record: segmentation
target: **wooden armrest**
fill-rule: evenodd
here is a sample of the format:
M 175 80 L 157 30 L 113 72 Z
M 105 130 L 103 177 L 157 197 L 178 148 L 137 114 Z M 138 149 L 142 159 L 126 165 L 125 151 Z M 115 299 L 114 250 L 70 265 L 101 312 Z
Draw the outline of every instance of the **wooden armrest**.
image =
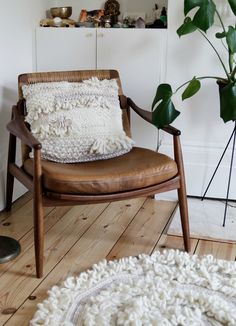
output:
M 145 120 L 150 123 L 152 124 L 152 112 L 144 110 L 140 108 L 129 98 L 127 98 L 127 102 L 130 107 L 140 116 Z M 159 128 L 166 132 L 174 136 L 178 136 L 181 135 L 181 131 L 170 125 L 168 125 L 161 128 Z
M 21 100 L 17 103 L 17 107 L 15 104 L 12 108 L 12 120 L 7 124 L 7 128 L 9 132 L 18 138 L 24 143 L 34 149 L 41 149 L 41 144 L 31 133 L 27 127 L 25 122 L 24 119 L 24 113 L 23 115 L 25 105 L 23 100 Z
M 170 125 L 166 125 L 168 126 L 165 126 L 162 128 L 161 129 L 166 132 L 174 136 L 179 136 L 181 135 L 181 131 L 178 129 Z
M 145 120 L 150 123 L 152 123 L 152 112 L 147 111 L 140 108 L 129 98 L 127 98 L 127 102 L 130 107 L 141 117 Z

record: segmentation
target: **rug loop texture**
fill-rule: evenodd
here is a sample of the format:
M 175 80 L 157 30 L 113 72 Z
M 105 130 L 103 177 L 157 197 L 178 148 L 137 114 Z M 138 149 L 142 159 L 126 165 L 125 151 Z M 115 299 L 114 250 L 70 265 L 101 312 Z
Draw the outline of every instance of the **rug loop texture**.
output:
M 99 325 L 125 325 L 129 326 L 168 325 L 198 326 L 205 325 L 210 325 L 214 326 L 223 325 L 231 326 L 236 325 L 236 263 L 216 259 L 210 255 L 200 258 L 196 255 L 191 256 L 184 252 L 169 250 L 162 253 L 158 251 L 149 256 L 144 254 L 137 257 L 129 257 L 114 261 L 102 261 L 94 265 L 91 270 L 82 273 L 78 276 L 68 278 L 62 286 L 55 286 L 48 292 L 49 296 L 44 302 L 38 305 L 38 309 L 31 322 L 31 326 L 46 325 L 54 326 L 59 325 L 65 326 L 82 325 L 88 326 Z

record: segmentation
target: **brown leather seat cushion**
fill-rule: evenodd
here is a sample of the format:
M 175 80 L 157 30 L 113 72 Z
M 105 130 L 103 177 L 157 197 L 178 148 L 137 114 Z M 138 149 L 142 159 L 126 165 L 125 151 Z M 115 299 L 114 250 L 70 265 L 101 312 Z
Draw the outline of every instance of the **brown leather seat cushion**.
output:
M 161 183 L 174 177 L 178 172 L 176 162 L 165 155 L 143 148 L 134 147 L 130 152 L 122 156 L 113 159 L 83 163 L 65 164 L 58 163 L 42 160 L 43 182 L 45 188 L 56 193 L 79 194 L 100 194 L 113 193 L 137 189 Z M 32 159 L 27 159 L 24 164 L 25 171 L 33 176 L 33 163 Z

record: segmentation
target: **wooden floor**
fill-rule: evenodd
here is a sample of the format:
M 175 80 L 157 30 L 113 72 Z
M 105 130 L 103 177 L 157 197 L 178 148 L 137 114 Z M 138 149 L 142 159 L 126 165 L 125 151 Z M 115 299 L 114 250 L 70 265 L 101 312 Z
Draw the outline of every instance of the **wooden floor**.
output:
M 183 249 L 182 237 L 166 236 L 165 230 L 171 215 L 176 206 L 175 202 L 159 201 L 149 198 L 143 198 L 114 203 L 83 206 L 49 208 L 45 209 L 45 255 L 44 278 L 38 280 L 35 276 L 32 216 L 32 202 L 30 194 L 26 194 L 14 203 L 11 213 L 0 212 L 0 234 L 11 236 L 21 241 L 22 253 L 14 261 L 0 265 L 0 325 L 16 326 L 28 325 L 36 309 L 37 303 L 42 301 L 47 295 L 47 291 L 55 284 L 59 283 L 69 275 L 75 275 L 88 268 L 93 264 L 104 258 L 111 259 L 142 253 L 150 254 L 153 250 L 167 248 Z M 236 252 L 236 244 L 232 244 L 192 239 L 192 253 L 205 254 L 209 253 L 219 258 L 235 260 Z

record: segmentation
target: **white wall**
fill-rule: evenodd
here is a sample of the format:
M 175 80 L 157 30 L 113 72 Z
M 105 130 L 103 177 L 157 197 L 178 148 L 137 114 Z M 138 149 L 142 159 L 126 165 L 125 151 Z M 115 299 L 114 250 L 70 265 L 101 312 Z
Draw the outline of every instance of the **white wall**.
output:
M 192 98 L 182 102 L 179 95 L 175 97 L 176 108 L 182 112 L 180 117 L 176 120 L 175 125 L 182 130 L 182 141 L 186 171 L 188 194 L 192 195 L 201 196 L 221 154 L 233 129 L 233 124 L 230 122 L 226 124 L 220 119 L 218 88 L 214 80 L 206 80 L 202 82 L 202 89 Z M 195 76 L 204 76 L 209 75 L 220 76 L 224 76 L 224 72 L 220 65 L 217 57 L 202 36 L 195 32 L 194 34 L 184 36 L 179 39 L 176 30 L 183 22 L 183 1 L 169 0 L 168 12 L 169 16 L 167 71 L 167 82 L 171 83 L 174 89 L 186 81 L 191 79 Z M 216 176 L 208 195 L 214 197 L 220 197 L 224 198 L 226 194 L 227 177 L 229 169 L 229 164 L 231 152 L 228 151 L 219 172 Z M 234 169 L 231 197 L 236 198 L 236 169 Z M 162 149 L 168 153 L 170 146 L 170 139 L 164 137 Z M 218 47 L 221 54 L 226 59 L 225 50 L 222 46 L 220 41 L 215 40 L 214 43 Z M 217 26 L 208 31 L 208 36 L 214 41 L 214 35 L 218 28 Z M 222 2 L 222 6 L 225 0 L 217 0 Z
M 104 8 L 104 5 L 106 1 L 102 0 L 47 0 L 48 8 L 56 6 L 72 6 L 73 11 L 72 16 L 73 19 L 78 20 L 78 19 L 81 9 L 85 9 L 89 10 L 98 9 Z M 165 6 L 166 6 L 168 0 L 117 0 L 120 4 L 120 10 L 122 13 L 125 12 L 145 12 L 149 15 L 151 14 L 155 4 L 156 2 L 160 7 Z
M 73 6 L 73 13 L 72 18 L 77 20 L 79 16 L 80 10 L 84 8 L 90 10 L 104 7 L 105 1 L 101 0 L 10 0 L 1 2 L 1 11 L 3 14 L 0 21 L 0 38 L 1 42 L 0 61 L 0 156 L 0 210 L 4 209 L 5 203 L 6 172 L 8 145 L 8 140 L 9 136 L 6 128 L 6 124 L 10 119 L 12 105 L 16 103 L 17 99 L 17 77 L 20 73 L 35 71 L 35 27 L 38 26 L 40 19 L 45 18 L 46 14 L 45 11 L 51 7 L 69 5 Z M 156 1 L 151 0 L 120 0 L 121 11 L 145 11 L 148 15 L 152 12 L 155 2 L 160 6 L 166 5 L 167 0 L 160 0 Z M 14 198 L 16 198 L 26 190 L 17 181 L 14 192 Z
M 1 11 L 2 13 L 0 23 L 0 38 L 1 42 L 0 61 L 0 140 L 0 210 L 4 209 L 5 201 L 5 184 L 8 144 L 8 133 L 6 130 L 6 124 L 10 118 L 12 105 L 16 103 L 17 99 L 17 77 L 20 73 L 34 71 L 34 34 L 35 27 L 41 18 L 45 16 L 46 0 L 9 0 L 7 1 L 1 1 Z M 17 185 L 14 198 L 23 192 L 23 187 Z

